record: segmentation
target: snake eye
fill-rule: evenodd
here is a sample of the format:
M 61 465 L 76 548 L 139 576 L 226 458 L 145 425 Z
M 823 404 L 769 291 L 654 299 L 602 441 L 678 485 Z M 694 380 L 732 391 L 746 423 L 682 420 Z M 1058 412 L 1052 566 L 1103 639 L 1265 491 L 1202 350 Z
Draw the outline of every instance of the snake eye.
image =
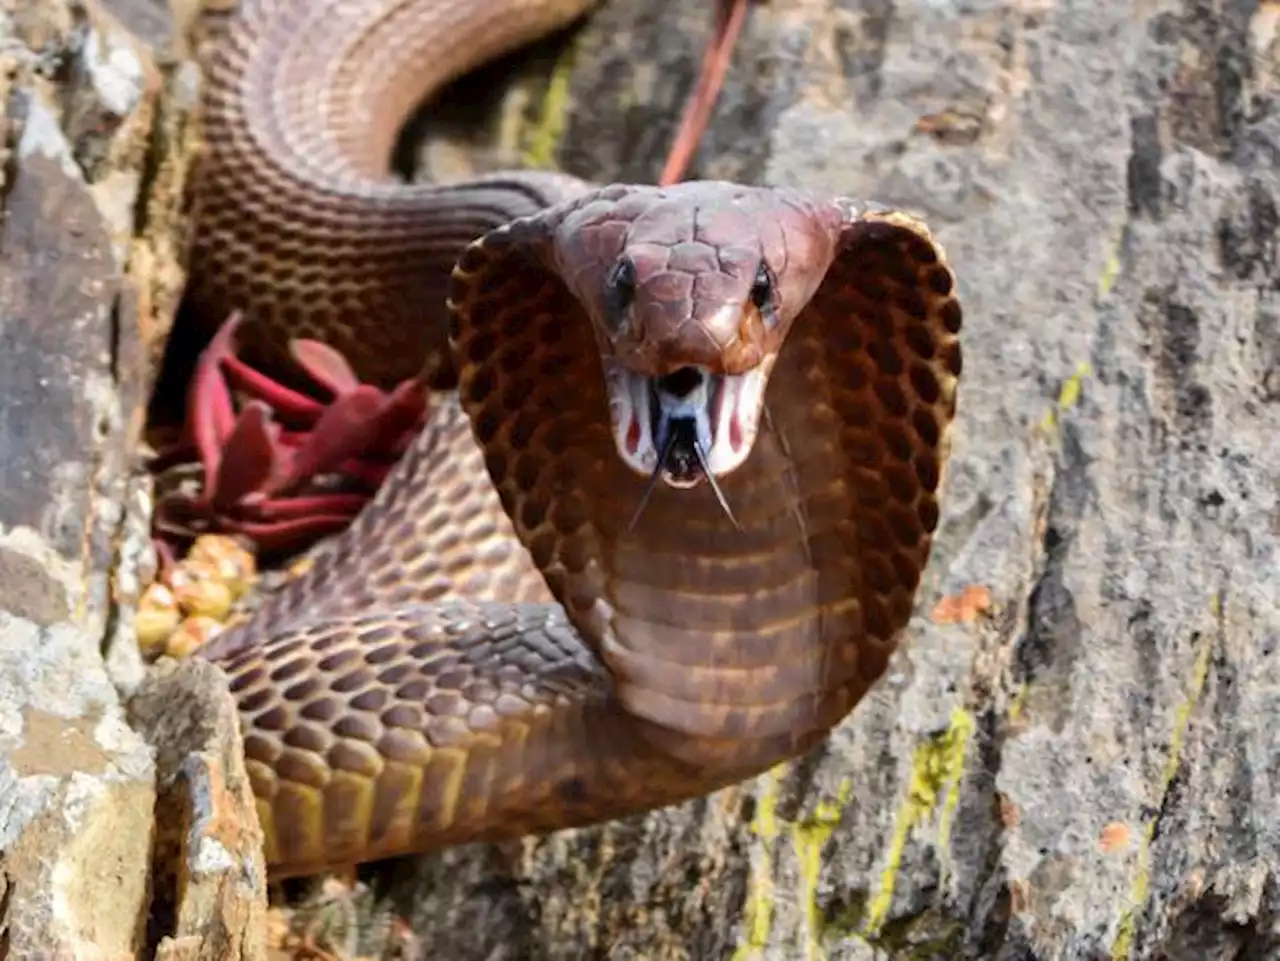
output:
M 773 328 L 778 322 L 778 317 L 774 295 L 774 281 L 766 263 L 762 260 L 759 265 L 751 288 L 750 297 L 752 303 L 759 311 L 766 325 Z
M 634 299 L 636 290 L 636 277 L 634 264 L 629 257 L 624 256 L 619 259 L 606 280 L 604 298 L 608 324 L 616 331 L 621 328 L 626 318 L 626 314 Z

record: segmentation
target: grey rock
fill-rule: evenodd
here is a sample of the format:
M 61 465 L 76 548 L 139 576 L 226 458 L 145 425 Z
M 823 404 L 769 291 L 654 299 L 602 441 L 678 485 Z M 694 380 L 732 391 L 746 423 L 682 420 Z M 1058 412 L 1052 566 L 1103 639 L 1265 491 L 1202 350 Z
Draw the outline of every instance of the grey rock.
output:
M 154 139 L 177 131 L 174 113 L 160 110 L 163 78 L 150 51 L 104 8 L 91 4 L 20 0 L 0 10 L 0 955 L 17 958 L 90 959 L 136 957 L 147 947 L 157 791 L 153 750 L 127 721 L 119 691 L 139 682 L 143 670 L 132 637 L 132 608 L 154 565 L 147 533 L 149 488 L 135 461 L 156 344 L 163 341 L 166 305 L 175 290 L 173 262 L 146 222 L 162 223 L 182 164 L 165 167 L 166 147 Z
M 149 746 L 129 727 L 92 638 L 69 624 L 45 627 L 0 612 L 0 876 L 4 884 L 3 940 L 7 951 L 17 958 L 118 958 L 142 948 L 149 901 L 152 814 L 155 801 L 153 758 Z
M 129 702 L 129 719 L 156 749 L 157 791 L 153 893 L 150 911 L 157 961 L 264 961 L 268 956 L 266 877 L 262 835 L 246 770 L 237 714 L 222 673 L 211 664 L 194 659 L 180 663 L 166 659 L 153 670 Z

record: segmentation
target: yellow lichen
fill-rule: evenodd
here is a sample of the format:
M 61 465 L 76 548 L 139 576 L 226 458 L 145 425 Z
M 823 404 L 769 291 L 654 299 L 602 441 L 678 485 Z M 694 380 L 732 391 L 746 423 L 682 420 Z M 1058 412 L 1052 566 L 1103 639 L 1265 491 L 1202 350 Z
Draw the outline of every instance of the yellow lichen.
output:
M 1120 250 L 1127 227 L 1127 221 L 1122 217 L 1112 229 L 1107 238 L 1103 269 L 1098 279 L 1097 292 L 1097 301 L 1105 300 L 1112 290 L 1121 272 Z
M 878 933 L 888 917 L 903 853 L 909 836 L 914 827 L 935 812 L 941 802 L 942 810 L 939 819 L 939 842 L 945 867 L 949 854 L 951 822 L 959 797 L 959 782 L 963 769 L 967 745 L 974 728 L 974 721 L 969 713 L 957 706 L 953 709 L 948 730 L 915 747 L 908 795 L 898 812 L 878 890 L 870 900 L 862 936 L 871 939 Z
M 1065 381 L 1060 391 L 1058 402 L 1058 411 L 1064 412 L 1074 407 L 1078 401 L 1081 393 L 1083 379 L 1091 374 L 1091 366 L 1086 362 L 1080 362 L 1072 376 Z
M 949 728 L 946 736 L 948 752 L 944 769 L 945 777 L 945 797 L 938 823 L 938 844 L 943 871 L 940 884 L 944 882 L 950 871 L 951 849 L 950 845 L 954 816 L 959 803 L 960 781 L 963 770 L 966 748 L 974 730 L 973 716 L 958 707 L 953 709 Z
M 528 135 L 528 146 L 524 153 L 523 160 L 527 167 L 541 169 L 555 169 L 557 150 L 567 124 L 567 119 L 571 103 L 570 87 L 576 56 L 575 44 L 570 43 L 555 64 L 540 108 L 539 115 Z
M 852 780 L 844 777 L 840 782 L 835 800 L 822 800 L 816 806 L 813 814 L 792 826 L 793 844 L 800 873 L 800 903 L 805 913 L 806 931 L 806 961 L 815 961 L 826 956 L 821 941 L 824 926 L 817 900 L 817 885 L 821 870 L 821 855 L 823 848 L 840 823 L 844 808 L 852 792 Z
M 1007 713 L 1007 717 L 1012 721 L 1020 720 L 1022 713 L 1025 708 L 1030 689 L 1028 684 L 1024 682 L 1019 685 L 1012 698 Z
M 1146 821 L 1139 837 L 1138 863 L 1128 900 L 1129 905 L 1120 917 L 1111 951 L 1112 961 L 1127 961 L 1132 951 L 1136 924 L 1135 915 L 1148 900 L 1150 880 L 1149 865 L 1150 850 L 1157 824 L 1156 816 L 1150 816 Z M 1178 770 L 1181 752 L 1191 717 L 1203 692 L 1212 660 L 1213 642 L 1205 639 L 1197 653 L 1192 669 L 1188 694 L 1176 709 L 1169 751 L 1162 774 L 1159 796 L 1166 795 Z M 1221 612 L 1221 595 L 1215 594 L 1211 600 L 1211 608 L 1216 618 Z
M 737 946 L 731 961 L 743 961 L 756 956 L 767 943 L 771 927 L 774 892 L 773 885 L 774 845 L 779 833 L 776 809 L 780 791 L 781 778 L 787 767 L 785 763 L 767 771 L 752 822 L 752 831 L 761 841 L 759 862 L 752 865 L 744 911 L 743 927 L 745 940 Z
M 1052 432 L 1056 428 L 1061 414 L 1073 408 L 1078 402 L 1081 395 L 1084 380 L 1092 373 L 1091 366 L 1086 362 L 1081 361 L 1077 366 L 1073 374 L 1065 380 L 1060 390 L 1056 405 L 1047 412 L 1040 425 L 1043 430 Z

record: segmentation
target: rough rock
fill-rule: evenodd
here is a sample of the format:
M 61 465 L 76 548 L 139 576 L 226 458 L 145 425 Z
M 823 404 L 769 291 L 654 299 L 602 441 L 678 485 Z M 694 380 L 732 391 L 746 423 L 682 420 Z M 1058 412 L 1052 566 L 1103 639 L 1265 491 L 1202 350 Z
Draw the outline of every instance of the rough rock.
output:
M 46 628 L 0 611 L 0 852 L 0 902 L 4 907 L 0 930 L 6 956 L 22 958 L 111 959 L 131 957 L 142 946 L 147 912 L 154 800 L 153 761 L 149 747 L 128 725 L 93 638 L 67 621 Z
M 178 663 L 167 659 L 147 679 L 130 700 L 130 718 L 150 744 L 157 745 L 157 808 L 154 898 L 151 908 L 152 935 L 157 961 L 195 961 L 219 959 L 253 960 L 267 958 L 266 883 L 262 834 L 254 808 L 254 801 L 245 766 L 237 716 L 222 673 L 211 664 L 195 660 Z
M 137 0 L 117 6 L 22 0 L 0 8 L 0 886 L 0 954 L 19 958 L 132 958 L 146 946 L 157 782 L 152 749 L 128 724 L 119 694 L 142 679 L 142 667 L 132 637 L 132 605 L 150 574 L 148 487 L 137 470 L 136 452 L 156 355 L 164 340 L 182 276 L 174 257 L 186 109 L 151 41 L 163 36 L 161 10 Z

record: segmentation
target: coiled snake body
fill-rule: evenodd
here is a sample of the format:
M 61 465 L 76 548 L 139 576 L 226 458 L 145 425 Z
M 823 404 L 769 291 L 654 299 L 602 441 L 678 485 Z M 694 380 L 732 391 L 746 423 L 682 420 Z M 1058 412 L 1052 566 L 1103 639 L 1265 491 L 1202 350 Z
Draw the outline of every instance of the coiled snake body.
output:
M 212 49 L 204 116 L 208 147 L 193 188 L 198 224 L 189 297 L 212 320 L 242 307 L 241 345 L 261 364 L 281 368 L 288 337 L 320 337 L 341 350 L 364 379 L 386 385 L 419 373 L 441 392 L 430 422 L 359 519 L 247 621 L 203 649 L 231 677 L 273 875 L 281 877 L 402 853 L 596 822 L 706 794 L 807 749 L 848 713 L 883 671 L 908 617 L 931 544 L 960 368 L 960 310 L 943 252 L 917 220 L 795 190 L 698 181 L 668 188 L 588 184 L 558 173 L 516 172 L 453 185 L 404 186 L 384 173 L 397 125 L 422 95 L 468 67 L 569 21 L 590 4 L 581 0 L 244 0 Z

